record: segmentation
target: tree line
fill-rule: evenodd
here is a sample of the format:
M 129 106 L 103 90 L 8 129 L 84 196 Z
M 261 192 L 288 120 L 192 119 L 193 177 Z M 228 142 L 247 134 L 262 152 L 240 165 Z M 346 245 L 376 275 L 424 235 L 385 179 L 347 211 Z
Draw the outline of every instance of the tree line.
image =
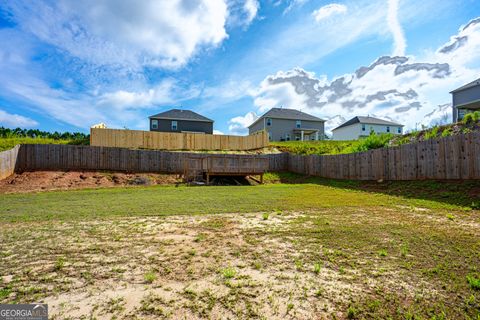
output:
M 8 128 L 0 127 L 0 137 L 5 138 L 17 138 L 21 137 L 40 138 L 47 138 L 57 140 L 68 140 L 85 141 L 89 140 L 90 135 L 85 133 L 77 132 L 59 132 L 57 131 L 53 132 L 43 131 L 36 129 L 26 129 L 18 128 L 12 129 Z

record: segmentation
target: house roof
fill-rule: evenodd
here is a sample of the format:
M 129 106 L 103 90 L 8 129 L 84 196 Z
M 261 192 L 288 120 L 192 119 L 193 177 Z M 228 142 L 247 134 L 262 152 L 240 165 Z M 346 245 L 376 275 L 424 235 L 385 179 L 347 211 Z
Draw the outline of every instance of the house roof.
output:
M 337 130 L 337 129 L 359 123 L 366 124 L 391 125 L 400 126 L 404 127 L 404 125 L 397 123 L 381 119 L 368 116 L 367 117 L 363 116 L 356 116 L 337 127 L 332 130 Z
M 180 120 L 195 121 L 210 122 L 214 122 L 214 121 L 199 114 L 190 110 L 174 109 L 172 109 L 167 111 L 156 114 L 149 117 L 151 119 L 157 119 Z
M 264 114 L 253 123 L 249 127 L 253 126 L 255 124 L 259 121 L 264 118 L 285 119 L 297 120 L 314 121 L 325 122 L 325 120 L 319 118 L 301 111 L 294 109 L 277 108 L 273 108 Z
M 478 79 L 473 81 L 452 91 L 449 93 L 454 93 L 468 89 L 476 86 L 480 86 L 480 78 Z

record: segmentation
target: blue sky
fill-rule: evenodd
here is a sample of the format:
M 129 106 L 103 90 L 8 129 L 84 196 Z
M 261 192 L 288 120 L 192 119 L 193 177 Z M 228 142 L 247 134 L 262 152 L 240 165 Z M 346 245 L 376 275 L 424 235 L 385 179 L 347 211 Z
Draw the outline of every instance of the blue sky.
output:
M 191 109 L 215 120 L 215 131 L 227 134 L 246 134 L 246 126 L 271 107 L 296 108 L 328 120 L 327 131 L 355 115 L 373 115 L 405 123 L 407 129 L 449 121 L 451 112 L 449 90 L 480 77 L 480 18 L 480 3 L 475 0 L 454 1 L 374 0 L 326 1 L 300 0 L 216 0 L 124 1 L 108 0 L 64 1 L 7 1 L 0 2 L 0 125 L 11 127 L 26 127 L 63 131 L 87 131 L 91 125 L 104 121 L 109 127 L 140 129 L 148 128 L 147 116 L 175 107 Z

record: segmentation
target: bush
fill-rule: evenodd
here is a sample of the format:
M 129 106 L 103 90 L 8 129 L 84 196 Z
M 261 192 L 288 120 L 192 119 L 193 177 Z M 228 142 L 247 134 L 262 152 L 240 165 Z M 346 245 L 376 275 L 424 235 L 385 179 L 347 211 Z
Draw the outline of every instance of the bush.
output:
M 372 133 L 367 137 L 359 140 L 357 144 L 348 149 L 349 152 L 361 152 L 379 148 L 382 148 L 388 146 L 389 142 L 393 138 L 393 134 L 380 134 L 378 135 L 374 133 Z
M 430 130 L 426 131 L 424 135 L 424 140 L 427 140 L 435 138 L 438 136 L 439 127 L 437 125 Z
M 480 121 L 480 111 L 474 111 L 476 112 L 469 113 L 465 115 L 462 121 L 462 122 L 466 124 L 471 124 Z

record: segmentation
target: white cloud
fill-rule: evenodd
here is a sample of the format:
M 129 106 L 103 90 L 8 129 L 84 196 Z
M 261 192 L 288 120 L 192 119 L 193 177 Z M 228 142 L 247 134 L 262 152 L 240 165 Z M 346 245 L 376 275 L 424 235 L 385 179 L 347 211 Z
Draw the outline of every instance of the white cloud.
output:
M 314 10 L 312 14 L 317 23 L 318 22 L 319 22 L 330 17 L 331 16 L 337 14 L 342 14 L 347 12 L 347 8 L 345 5 L 334 3 L 323 6 L 315 11 Z
M 480 69 L 480 18 L 460 29 L 458 34 L 433 54 L 426 58 L 406 57 L 381 57 L 369 66 L 360 68 L 353 73 L 329 80 L 324 76 L 317 76 L 300 68 L 278 72 L 265 78 L 260 84 L 257 90 L 253 90 L 254 104 L 259 112 L 263 112 L 272 107 L 282 107 L 299 109 L 330 120 L 326 127 L 328 132 L 342 120 L 347 120 L 356 115 L 370 115 L 398 121 L 406 125 L 406 130 L 425 125 L 429 125 L 451 121 L 450 98 L 449 91 L 478 77 Z M 239 131 L 243 121 L 236 121 L 235 130 Z
M 38 126 L 38 122 L 32 119 L 16 114 L 11 114 L 5 111 L 0 109 L 0 126 L 8 127 L 13 128 L 19 127 L 22 128 L 29 128 Z
M 178 67 L 184 65 L 202 46 L 216 46 L 227 37 L 225 25 L 228 14 L 226 1 L 219 0 L 183 1 L 179 0 L 159 1 L 148 0 L 143 1 L 90 0 L 80 1 L 63 0 L 52 4 L 41 1 L 33 1 L 27 4 L 11 0 L 5 5 L 15 21 L 24 29 L 43 41 L 56 46 L 83 60 L 100 65 L 120 64 L 138 68 L 145 65 L 164 67 Z
M 213 130 L 213 134 L 219 135 L 223 135 L 225 134 L 221 131 L 217 130 Z
M 283 13 L 284 14 L 288 13 L 290 11 L 294 8 L 296 7 L 300 7 L 302 6 L 310 0 L 291 0 L 286 8 Z
M 136 109 L 151 108 L 156 105 L 169 104 L 175 104 L 193 98 L 198 97 L 200 93 L 200 89 L 196 87 L 184 88 L 179 88 L 173 79 L 165 79 L 157 85 L 153 87 L 144 90 L 134 91 L 119 90 L 117 91 L 105 93 L 98 97 L 97 105 L 102 108 L 106 106 L 107 107 L 113 108 L 121 110 L 130 109 L 134 110 Z
M 240 116 L 232 118 L 229 122 L 229 132 L 236 134 L 243 135 L 248 134 L 248 129 L 247 131 L 248 126 L 252 124 L 253 122 L 259 118 L 257 114 L 254 112 L 249 112 L 243 116 Z
M 260 6 L 258 1 L 256 0 L 245 0 L 244 8 L 246 13 L 247 13 L 247 20 L 246 18 L 247 24 L 250 24 L 257 15 L 258 11 Z
M 228 12 L 227 23 L 228 26 L 240 26 L 246 28 L 258 17 L 258 13 L 260 9 L 260 4 L 258 0 L 226 0 L 228 8 Z
M 394 47 L 392 55 L 397 56 L 404 56 L 406 48 L 406 41 L 403 30 L 400 24 L 398 16 L 399 6 L 399 0 L 388 0 L 388 9 L 387 20 L 389 28 L 392 33 L 394 40 Z

